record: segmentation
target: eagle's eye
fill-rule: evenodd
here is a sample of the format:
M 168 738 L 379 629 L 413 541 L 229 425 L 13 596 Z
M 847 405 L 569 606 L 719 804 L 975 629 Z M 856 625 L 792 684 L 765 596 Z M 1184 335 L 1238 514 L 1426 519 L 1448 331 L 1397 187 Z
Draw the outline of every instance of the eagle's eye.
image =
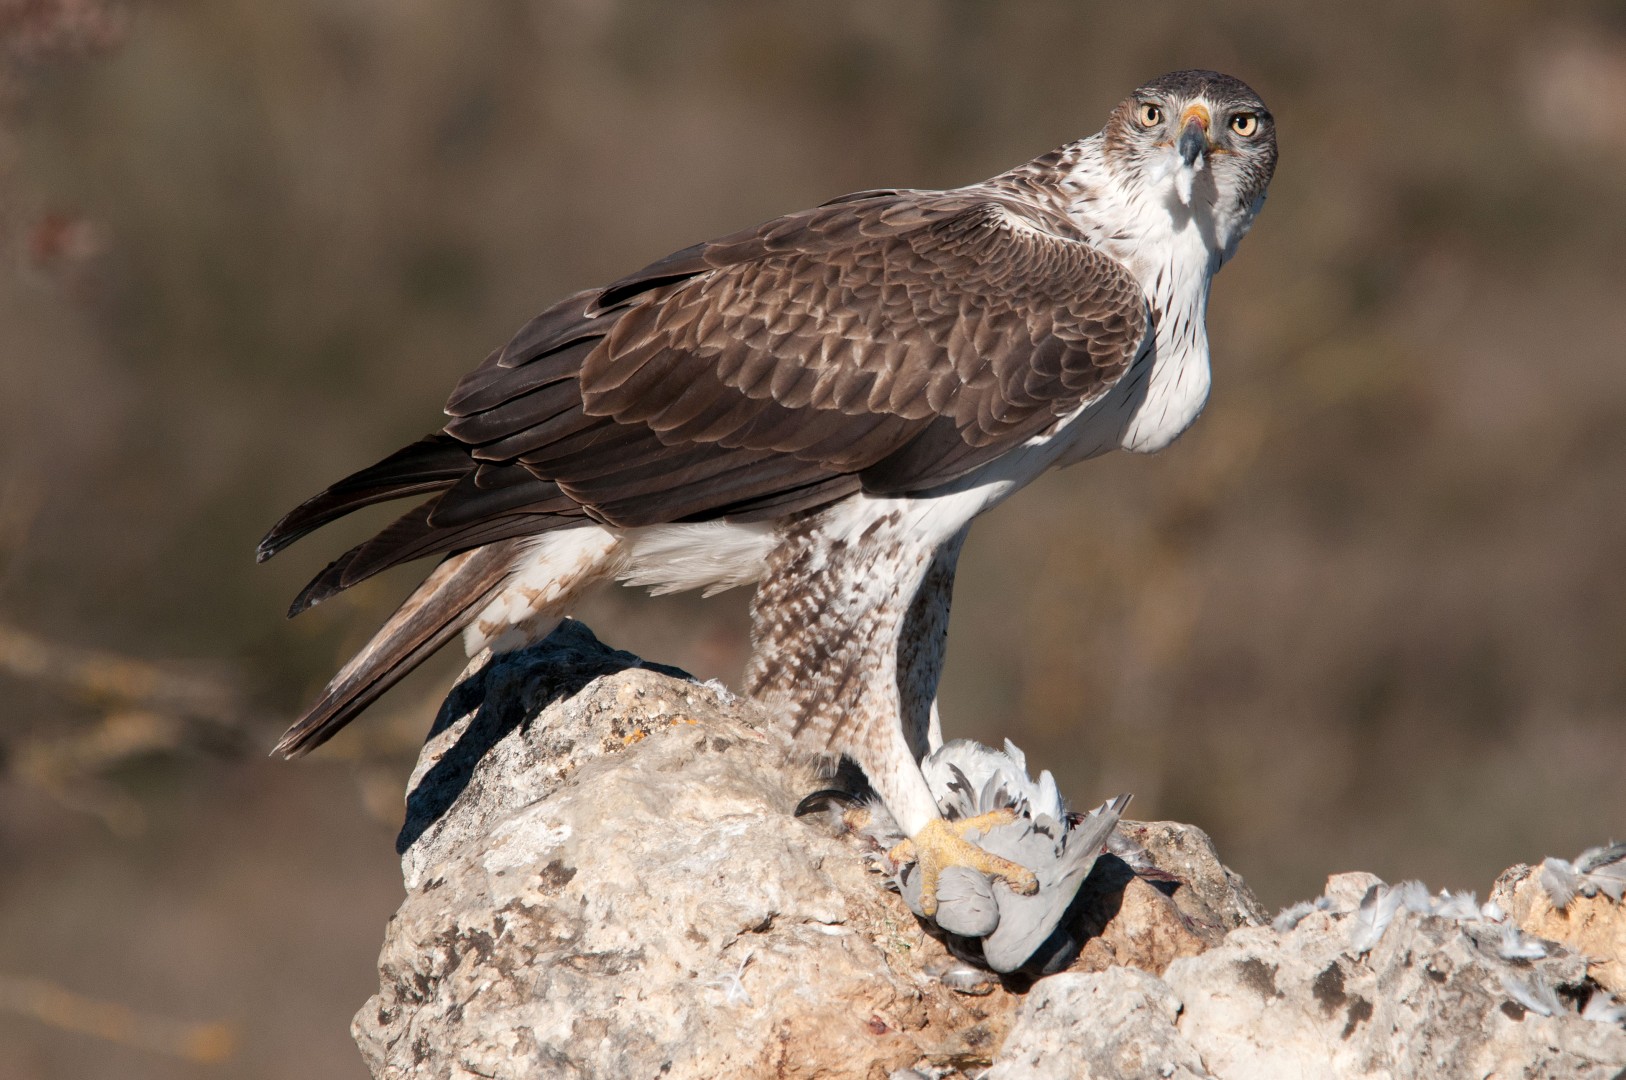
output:
M 1143 128 L 1154 128 L 1163 120 L 1163 112 L 1160 106 L 1151 102 L 1142 102 L 1137 113 L 1137 120 Z
M 1250 113 L 1237 113 L 1230 118 L 1229 125 L 1231 130 L 1241 137 L 1245 138 L 1252 137 L 1257 131 L 1259 125 L 1257 115 Z

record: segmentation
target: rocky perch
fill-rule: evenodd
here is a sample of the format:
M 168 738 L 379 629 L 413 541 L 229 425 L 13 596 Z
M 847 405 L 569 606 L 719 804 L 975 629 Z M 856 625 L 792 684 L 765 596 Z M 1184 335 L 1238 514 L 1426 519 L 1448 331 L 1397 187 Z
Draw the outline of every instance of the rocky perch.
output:
M 1110 854 L 1098 860 L 1072 913 L 1086 944 L 1070 970 L 1032 982 L 992 976 L 955 959 L 884 886 L 875 845 L 829 816 L 795 818 L 791 812 L 820 779 L 764 734 L 749 702 L 602 646 L 582 625 L 568 622 L 545 643 L 489 664 L 456 687 L 443 708 L 413 777 L 400 843 L 407 897 L 385 932 L 378 993 L 357 1013 L 352 1031 L 375 1077 L 505 1077 L 1105 1078 L 1444 1077 L 1626 1078 L 1626 962 L 1626 913 L 1610 853 L 1506 871 L 1483 908 L 1469 896 L 1432 896 L 1415 883 L 1389 888 L 1368 874 L 1337 874 L 1322 897 L 1269 918 L 1196 827 L 1125 821 L 1118 832 L 1138 846 L 1138 871 Z

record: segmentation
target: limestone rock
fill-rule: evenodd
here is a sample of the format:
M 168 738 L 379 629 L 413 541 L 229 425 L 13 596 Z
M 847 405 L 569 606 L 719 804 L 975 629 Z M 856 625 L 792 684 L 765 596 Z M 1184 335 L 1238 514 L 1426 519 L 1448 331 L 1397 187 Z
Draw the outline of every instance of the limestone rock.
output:
M 1498 878 L 1492 897 L 1526 933 L 1561 943 L 1590 958 L 1589 973 L 1598 983 L 1619 995 L 1626 996 L 1626 904 L 1600 892 L 1590 896 L 1574 895 L 1562 909 L 1558 908 L 1540 881 L 1540 868 L 1521 865 L 1509 870 Z
M 1626 1064 L 1626 1035 L 1616 1019 L 1584 1019 L 1576 1007 L 1597 990 L 1587 984 L 1584 957 L 1545 948 L 1539 958 L 1506 961 L 1504 925 L 1485 918 L 1459 918 L 1399 906 L 1370 952 L 1363 954 L 1350 943 L 1359 908 L 1337 911 L 1337 900 L 1303 916 L 1288 930 L 1243 925 L 1214 948 L 1169 962 L 1162 979 L 1116 966 L 1095 975 L 1067 974 L 1043 980 L 1030 993 L 989 1077 L 1213 1077 L 1222 1080 L 1277 1080 L 1313 1076 L 1335 1080 L 1451 1077 L 1613 1080 Z
M 1209 1076 L 1200 1055 L 1177 1028 L 1180 1000 L 1166 983 L 1139 969 L 1116 967 L 1097 973 L 1064 973 L 1040 981 L 1029 995 L 1020 1019 L 1002 1049 L 987 1080 L 1198 1080 Z
M 1219 943 L 1234 928 L 1265 923 L 1264 911 L 1240 877 L 1221 864 L 1210 838 L 1200 828 L 1169 822 L 1126 822 L 1119 825 L 1118 838 L 1133 849 L 1124 854 L 1151 865 L 1138 872 L 1127 863 L 1110 855 L 1102 858 L 1082 897 L 1082 933 L 1087 939 L 1073 969 L 1098 972 L 1122 964 L 1160 975 L 1175 958 L 1196 955 Z
M 1159 975 L 1178 957 L 1197 955 L 1223 938 L 1223 934 L 1213 932 L 1185 918 L 1171 898 L 1144 879 L 1128 873 L 1115 891 L 1107 888 L 1092 890 L 1084 920 L 1087 937 L 1073 970 L 1094 972 L 1125 965 Z
M 1331 1078 L 1358 1077 L 1611 1078 L 1626 1064 L 1626 1033 L 1619 1026 L 1590 1022 L 1556 996 L 1561 988 L 1581 988 L 1585 979 L 1584 962 L 1568 953 L 1533 961 L 1506 961 L 1497 954 L 1504 935 L 1495 923 L 1421 914 L 1402 908 L 1369 954 L 1361 956 L 1349 944 L 1356 913 L 1311 912 L 1286 933 L 1267 927 L 1238 929 L 1220 946 L 1201 955 L 1174 961 L 1163 976 L 1184 1005 L 1178 1027 L 1215 1076 L 1271 1080 L 1312 1074 Z M 1559 1006 L 1543 1016 L 1513 1000 L 1518 992 L 1548 993 Z
M 580 624 L 568 623 L 547 642 L 476 670 L 447 699 L 415 774 L 400 843 L 407 896 L 385 934 L 378 993 L 358 1012 L 352 1030 L 375 1077 L 789 1077 L 964 1080 L 974 1077 L 1398 1078 L 1444 1076 L 1613 1078 L 1626 1068 L 1625 1010 L 1591 979 L 1622 959 L 1614 938 L 1571 938 L 1588 956 L 1520 932 L 1521 877 L 1509 877 L 1497 894 L 1512 917 L 1412 885 L 1389 889 L 1368 875 L 1336 875 L 1319 901 L 1296 906 L 1272 924 L 1200 830 L 1170 823 L 1122 823 L 1126 844 L 1097 859 L 1069 917 L 1086 946 L 1074 970 L 1034 982 L 977 971 L 951 955 L 886 887 L 875 842 L 791 810 L 822 782 L 811 767 L 790 758 L 751 704 L 603 647 Z
M 1195 925 L 1210 931 L 1226 932 L 1242 926 L 1261 924 L 1267 920 L 1264 910 L 1240 876 L 1222 864 L 1210 837 L 1198 827 L 1170 822 L 1124 822 L 1118 833 L 1151 855 L 1154 863 L 1165 879 L 1180 884 L 1170 894 L 1180 912 Z
M 997 983 L 981 996 L 958 994 L 924 969 L 953 963 L 941 946 L 924 934 L 851 842 L 791 815 L 814 781 L 812 770 L 787 766 L 783 751 L 760 732 L 748 707 L 722 691 L 639 668 L 636 658 L 603 649 L 576 623 L 542 646 L 501 660 L 456 691 L 424 754 L 402 838 L 409 894 L 390 925 L 380 964 L 381 990 L 357 1015 L 352 1031 L 377 1077 L 872 1077 L 919 1063 L 988 1062 L 1008 1027 L 1016 997 Z
M 721 713 L 740 723 L 745 718 L 726 691 L 685 685 L 679 693 L 670 682 L 645 673 L 653 671 L 686 679 L 681 671 L 648 664 L 629 653 L 608 649 L 581 623 L 569 619 L 546 641 L 546 648 L 507 655 L 465 674 L 442 706 L 410 780 L 405 821 L 397 842 L 407 889 L 420 887 L 426 868 L 480 844 L 492 824 L 558 789 L 583 763 L 624 749 L 656 730 L 692 721 L 697 713 Z M 595 685 L 595 680 L 626 672 L 614 685 Z

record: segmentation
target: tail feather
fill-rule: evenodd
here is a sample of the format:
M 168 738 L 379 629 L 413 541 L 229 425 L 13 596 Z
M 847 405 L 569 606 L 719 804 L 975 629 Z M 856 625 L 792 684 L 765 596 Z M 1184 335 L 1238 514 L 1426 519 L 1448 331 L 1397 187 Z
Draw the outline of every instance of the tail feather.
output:
M 429 555 L 464 552 L 483 544 L 538 534 L 564 525 L 580 523 L 580 518 L 541 511 L 515 511 L 496 518 L 446 528 L 436 527 L 429 519 L 436 503 L 432 502 L 415 507 L 374 537 L 346 551 L 315 576 L 296 597 L 289 611 L 289 617 L 297 616 L 309 608 L 385 570 Z
M 452 487 L 475 467 L 467 447 L 450 436 L 435 433 L 338 482 L 293 509 L 272 527 L 257 548 L 257 560 L 263 562 L 310 532 L 357 509 L 380 502 L 443 490 Z
M 520 541 L 510 539 L 483 546 L 445 559 L 354 657 L 331 680 L 316 703 L 283 735 L 272 752 L 288 757 L 300 756 L 327 740 L 399 680 L 463 629 L 500 591 L 523 545 Z

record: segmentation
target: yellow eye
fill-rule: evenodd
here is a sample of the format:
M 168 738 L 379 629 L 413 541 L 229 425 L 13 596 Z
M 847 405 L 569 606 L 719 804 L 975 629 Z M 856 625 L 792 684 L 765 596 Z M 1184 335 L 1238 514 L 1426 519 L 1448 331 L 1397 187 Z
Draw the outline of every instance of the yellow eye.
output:
M 1138 122 L 1145 128 L 1151 128 L 1157 126 L 1163 119 L 1162 109 L 1156 104 L 1149 102 L 1143 102 L 1140 106 L 1137 115 Z
M 1232 116 L 1229 123 L 1231 130 L 1240 136 L 1245 138 L 1253 136 L 1258 130 L 1258 119 L 1256 115 L 1249 113 L 1239 113 Z

